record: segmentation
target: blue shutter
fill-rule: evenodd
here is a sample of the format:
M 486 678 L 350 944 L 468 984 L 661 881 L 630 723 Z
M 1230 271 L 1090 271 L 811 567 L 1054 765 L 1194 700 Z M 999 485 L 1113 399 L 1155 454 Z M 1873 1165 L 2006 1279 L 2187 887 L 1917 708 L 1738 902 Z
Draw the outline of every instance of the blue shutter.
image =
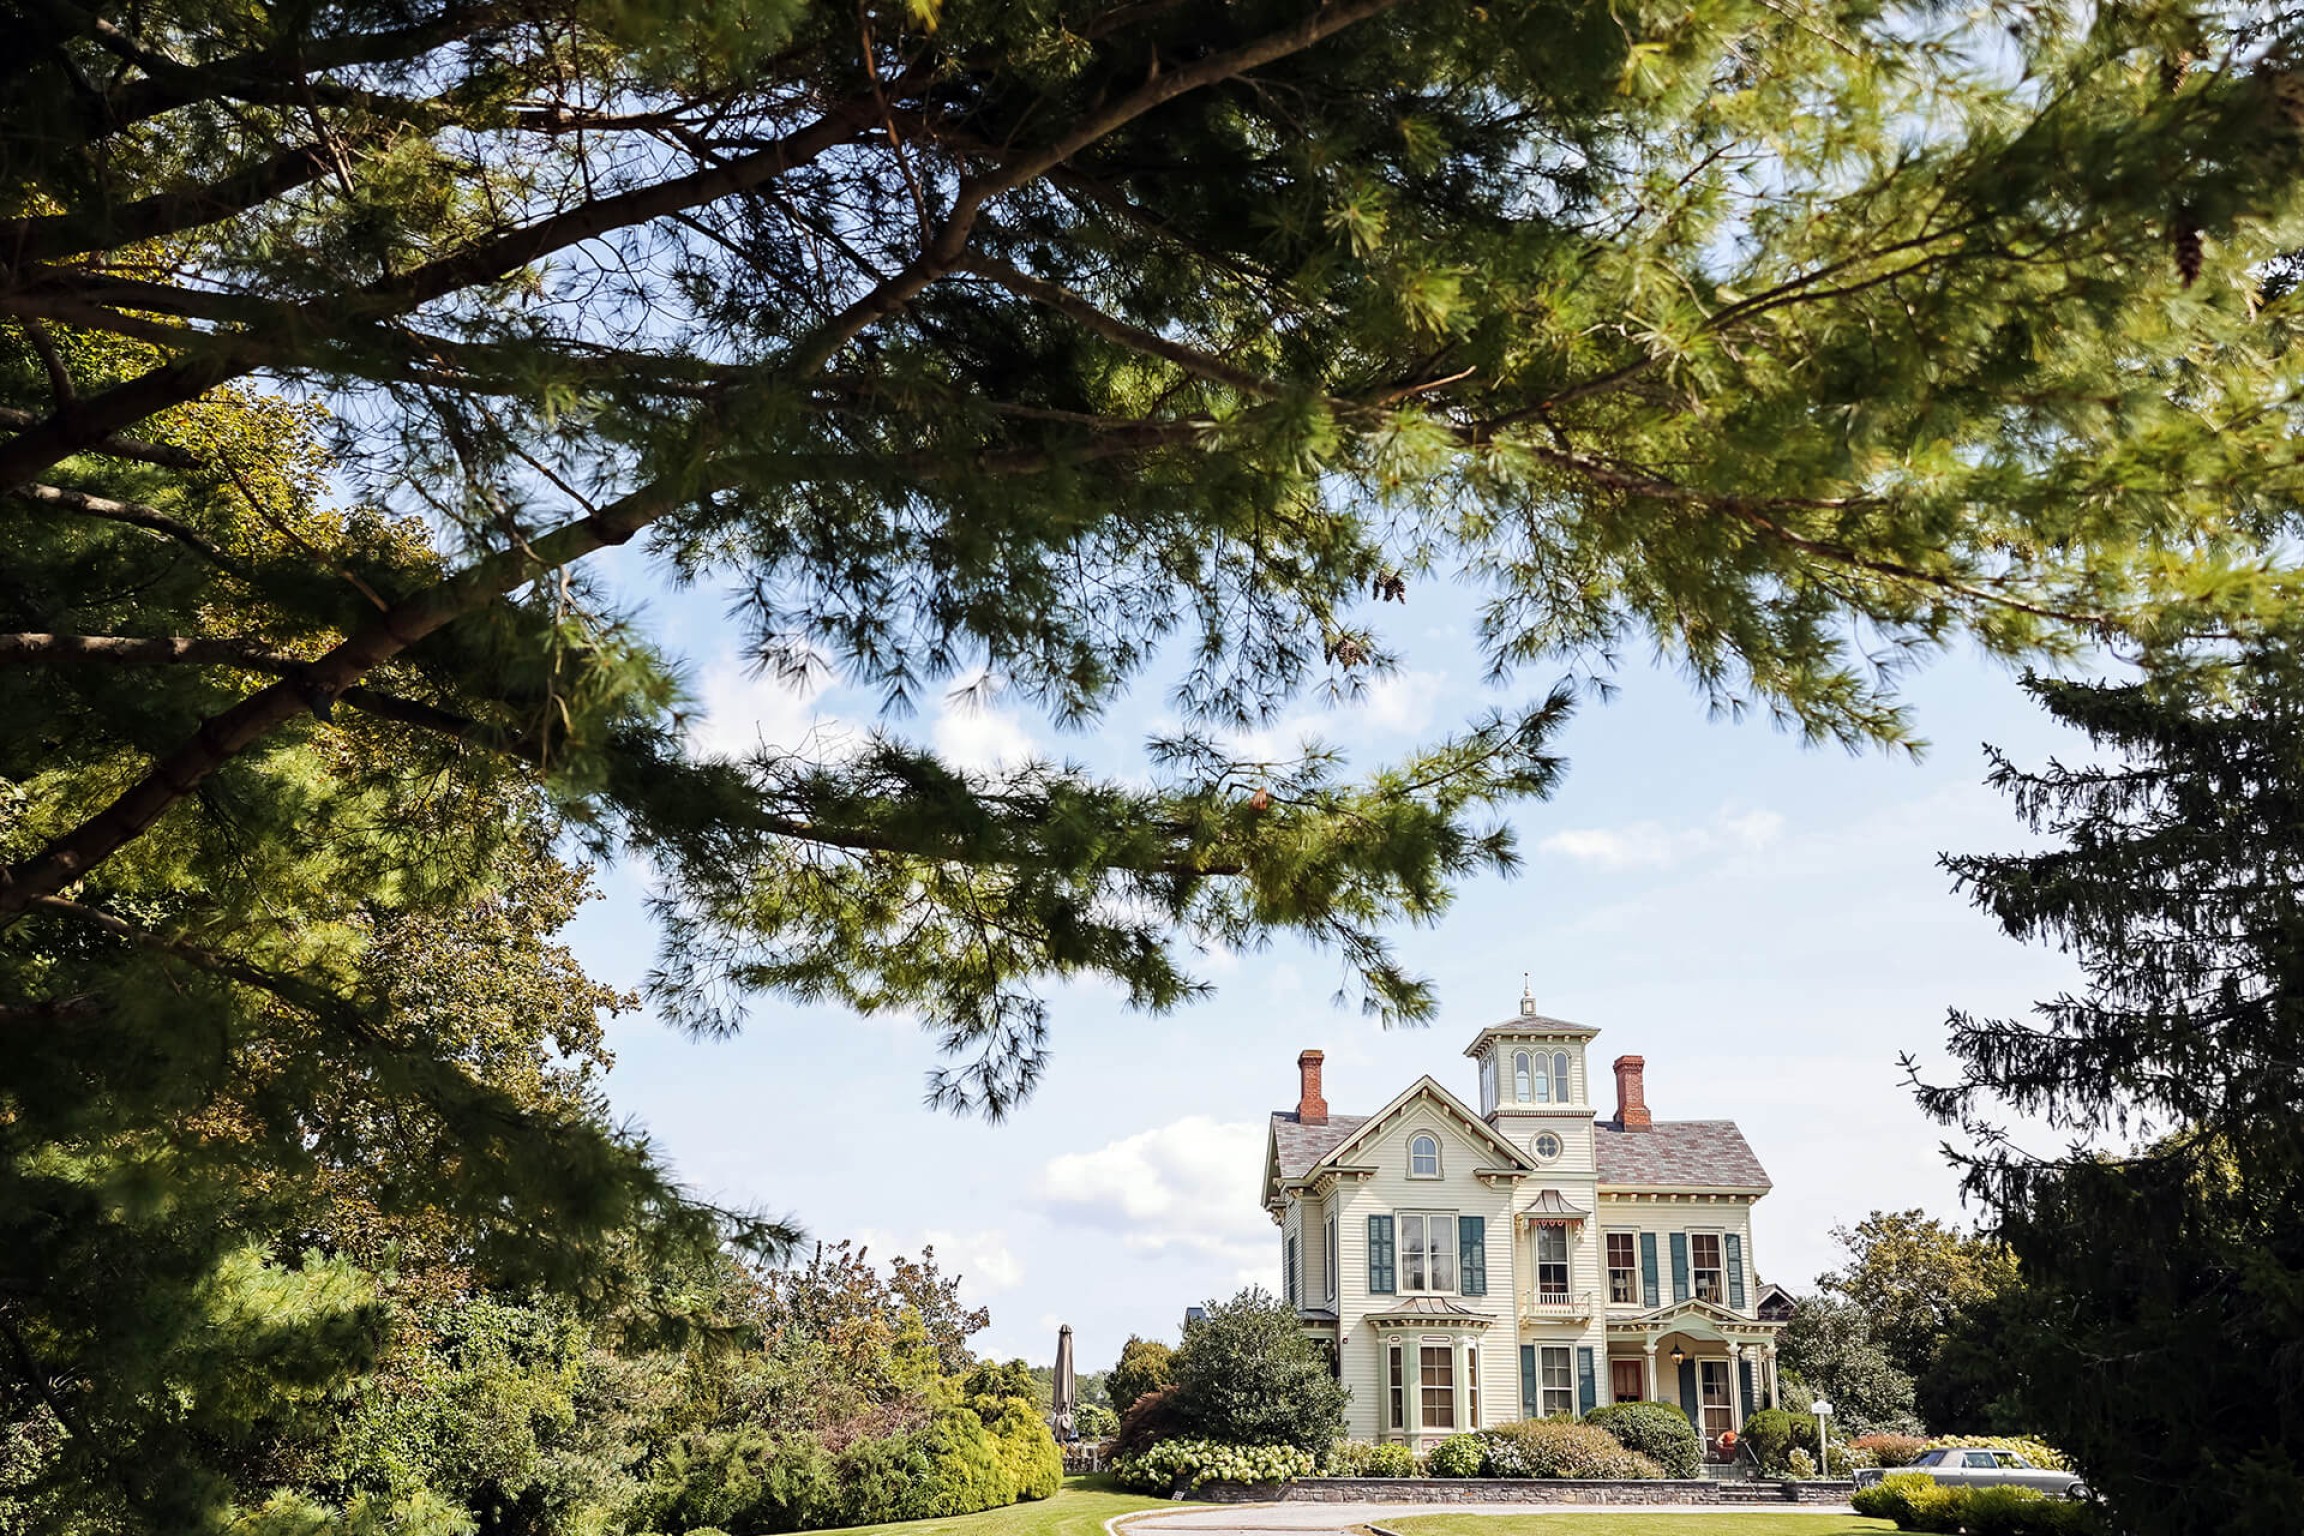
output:
M 1659 1267 L 1656 1234 L 1644 1231 L 1640 1234 L 1643 1304 L 1645 1308 L 1652 1310 L 1660 1306 Z
M 1746 1307 L 1746 1297 L 1741 1234 L 1728 1233 L 1724 1239 L 1729 1304 L 1734 1311 L 1743 1312 Z
M 1687 1235 L 1681 1231 L 1669 1234 L 1673 1298 L 1675 1303 L 1687 1301 L 1690 1296 L 1690 1268 Z
M 1697 1368 L 1693 1358 L 1681 1362 L 1678 1369 L 1678 1383 L 1681 1408 L 1692 1424 L 1702 1433 L 1697 1384 Z
M 1739 1383 L 1743 1418 L 1748 1420 L 1756 1410 L 1754 1387 L 1754 1378 L 1752 1364 L 1749 1360 L 1740 1360 L 1739 1365 Z
M 1487 1292 L 1485 1268 L 1485 1222 L 1482 1216 L 1462 1216 L 1458 1218 L 1460 1292 L 1466 1296 L 1485 1296 Z
M 1523 1343 L 1520 1347 L 1520 1363 L 1523 1418 L 1533 1419 L 1538 1416 L 1538 1375 L 1536 1345 Z
M 1597 1406 L 1596 1370 L 1594 1352 L 1590 1346 L 1578 1346 L 1577 1354 L 1580 1412 L 1589 1415 Z
M 1368 1220 L 1368 1289 L 1371 1294 L 1391 1294 L 1395 1291 L 1394 1268 L 1394 1218 L 1390 1215 L 1371 1215 Z

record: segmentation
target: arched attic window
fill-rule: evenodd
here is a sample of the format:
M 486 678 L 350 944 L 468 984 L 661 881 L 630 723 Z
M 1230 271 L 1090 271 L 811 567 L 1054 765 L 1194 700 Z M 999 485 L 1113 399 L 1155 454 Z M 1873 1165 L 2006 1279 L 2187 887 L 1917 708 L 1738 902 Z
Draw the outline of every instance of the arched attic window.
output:
M 1514 1094 L 1516 1101 L 1527 1102 L 1533 1097 L 1531 1057 L 1527 1051 L 1521 1051 L 1514 1054 Z
M 1536 1103 L 1551 1103 L 1555 1097 L 1551 1078 L 1547 1071 L 1548 1062 L 1544 1053 L 1538 1051 L 1533 1058 L 1533 1091 L 1531 1096 Z
M 1551 1059 L 1551 1070 L 1553 1082 L 1553 1102 L 1566 1103 L 1570 1101 L 1569 1069 L 1569 1058 L 1567 1052 L 1555 1052 Z
M 1439 1144 L 1436 1137 L 1428 1133 L 1419 1133 L 1411 1138 L 1409 1145 L 1410 1176 L 1417 1178 L 1439 1178 L 1441 1174 Z

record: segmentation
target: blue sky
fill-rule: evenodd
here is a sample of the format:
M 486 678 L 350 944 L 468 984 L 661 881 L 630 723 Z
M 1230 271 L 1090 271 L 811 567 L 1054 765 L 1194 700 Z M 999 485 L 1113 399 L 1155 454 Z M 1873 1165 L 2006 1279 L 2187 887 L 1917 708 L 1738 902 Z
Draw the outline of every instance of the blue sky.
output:
M 1720 722 L 1669 672 L 1634 667 L 1611 703 L 1588 702 L 1557 741 L 1571 767 L 1556 798 L 1512 815 L 1526 863 L 1516 877 L 1473 882 L 1439 926 L 1396 934 L 1401 954 L 1439 986 L 1439 1022 L 1391 1034 L 1332 1001 L 1340 975 L 1333 960 L 1295 945 L 1208 959 L 1214 1000 L 1164 1019 L 1130 1014 L 1100 986 L 1057 994 L 1054 1063 L 1035 1099 L 999 1127 L 931 1112 L 920 1101 L 933 1049 L 912 1022 L 760 1000 L 739 1038 L 697 1043 L 636 1014 L 613 1025 L 612 1104 L 653 1136 L 690 1184 L 713 1198 L 795 1216 L 818 1236 L 865 1238 L 881 1256 L 931 1243 L 994 1319 L 981 1348 L 1048 1359 L 1060 1321 L 1074 1324 L 1085 1369 L 1108 1364 L 1129 1332 L 1170 1337 L 1186 1304 L 1278 1277 L 1278 1238 L 1256 1201 L 1265 1115 L 1293 1103 L 1298 1050 L 1325 1049 L 1328 1098 L 1338 1113 L 1370 1110 L 1424 1071 L 1470 1098 L 1469 1037 L 1514 1009 L 1525 971 L 1544 1011 L 1602 1027 L 1597 1055 L 1644 1054 L 1650 1104 L 1659 1118 L 1737 1118 L 1776 1183 L 1755 1219 L 1755 1264 L 1762 1276 L 1802 1287 L 1836 1258 L 1828 1229 L 1885 1206 L 1960 1214 L 1937 1128 L 1917 1114 L 1895 1064 L 1900 1050 L 1936 1055 L 1947 1007 L 2013 1012 L 2071 981 L 2063 956 L 2018 948 L 1948 891 L 1937 853 L 2017 847 L 2024 841 L 2004 802 L 1982 786 L 1984 740 L 2029 761 L 2083 750 L 2033 709 L 2004 667 L 1956 654 L 1913 678 L 1908 691 L 1931 749 L 1922 762 L 1807 747 L 1762 721 Z M 1551 677 L 1530 675 L 1509 695 L 1482 686 L 1465 591 L 1435 583 L 1384 613 L 1406 669 L 1351 709 L 1302 711 L 1271 733 L 1284 742 L 1309 729 L 1370 762 L 1504 699 L 1538 695 Z M 641 590 L 628 554 L 600 571 L 692 665 L 701 745 L 741 747 L 869 719 L 870 699 L 836 686 L 805 696 L 746 674 L 716 595 Z M 963 762 L 986 764 L 1034 752 L 1119 767 L 1162 714 L 1158 698 L 1115 712 L 1096 739 L 1060 734 L 1021 712 L 940 706 L 900 726 Z M 641 868 L 612 868 L 570 937 L 595 975 L 636 986 L 654 954 Z

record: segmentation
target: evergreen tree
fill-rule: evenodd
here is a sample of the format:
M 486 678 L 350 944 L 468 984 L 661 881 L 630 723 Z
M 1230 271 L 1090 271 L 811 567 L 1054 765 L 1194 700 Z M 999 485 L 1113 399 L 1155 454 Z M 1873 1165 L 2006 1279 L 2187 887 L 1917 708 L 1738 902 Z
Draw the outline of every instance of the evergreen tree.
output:
M 2020 1019 L 1951 1018 L 1957 1081 L 1922 1091 L 1925 1105 L 1971 1134 L 1966 1182 L 1993 1213 L 2024 1277 L 1984 1336 L 2006 1352 L 2000 1395 L 2028 1427 L 2071 1453 L 2124 1531 L 2144 1536 L 2293 1531 L 2304 1486 L 2304 1393 L 2292 1366 L 2304 1321 L 2304 943 L 2304 657 L 2277 638 L 2245 649 L 2229 671 L 2128 684 L 2027 680 L 2051 715 L 2085 733 L 2108 760 L 2024 770 L 1995 753 L 1993 779 L 2050 847 L 2036 853 L 1948 858 L 1959 884 L 2016 939 L 2054 943 L 2078 959 L 2086 983 Z M 2027 1150 L 2003 1121 L 2013 1112 L 2070 1138 L 2062 1156 Z

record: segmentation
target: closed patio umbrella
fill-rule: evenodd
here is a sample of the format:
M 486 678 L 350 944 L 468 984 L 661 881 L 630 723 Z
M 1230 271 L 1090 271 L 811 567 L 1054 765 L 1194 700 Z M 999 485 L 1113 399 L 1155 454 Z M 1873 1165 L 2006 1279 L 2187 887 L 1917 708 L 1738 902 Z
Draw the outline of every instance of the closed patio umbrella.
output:
M 1060 1327 L 1054 1375 L 1052 1398 L 1052 1417 L 1054 1433 L 1060 1441 L 1070 1442 L 1077 1438 L 1075 1427 L 1076 1389 L 1074 1366 L 1073 1330 L 1068 1323 Z

